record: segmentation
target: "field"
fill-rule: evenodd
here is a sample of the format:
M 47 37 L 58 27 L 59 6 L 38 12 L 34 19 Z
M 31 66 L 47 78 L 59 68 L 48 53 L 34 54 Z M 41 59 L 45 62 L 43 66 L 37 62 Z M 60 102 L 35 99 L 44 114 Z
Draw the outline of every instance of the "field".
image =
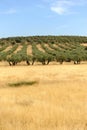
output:
M 43 65 L 47 65 L 53 62 L 57 62 L 61 64 L 62 64 L 65 62 L 72 62 L 75 64 L 79 64 L 83 61 L 87 61 L 87 37 L 73 36 L 30 36 L 28 37 L 16 37 L 4 38 L 0 39 L 0 62 L 6 62 L 11 66 L 15 66 L 23 62 L 28 65 L 33 65 L 37 63 L 37 62 Z
M 65 63 L 61 65 L 57 63 L 53 65 L 54 64 L 45 65 L 45 66 L 38 64 L 40 65 L 28 66 L 26 65 L 8 66 L 7 62 L 4 66 L 1 62 L 0 65 L 0 130 L 87 130 L 87 64 L 74 65 L 72 64 Z M 9 86 L 9 83 L 14 83 L 12 84 L 24 81 L 36 81 L 36 84 L 32 85 L 13 86 Z

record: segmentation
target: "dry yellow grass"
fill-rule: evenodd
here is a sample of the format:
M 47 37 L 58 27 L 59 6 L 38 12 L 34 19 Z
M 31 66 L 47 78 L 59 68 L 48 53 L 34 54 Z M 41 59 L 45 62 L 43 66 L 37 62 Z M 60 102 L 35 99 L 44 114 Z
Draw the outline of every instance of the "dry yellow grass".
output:
M 17 46 L 19 47 L 13 52 L 16 53 L 21 50 L 23 46 L 21 45 Z
M 50 48 L 48 44 L 44 44 L 46 48 L 47 47 L 49 50 L 53 51 L 55 49 Z
M 4 52 L 9 51 L 12 47 L 10 44 L 5 50 L 2 51 Z
M 32 45 L 29 44 L 27 48 L 27 53 L 28 55 L 32 55 Z
M 17 66 L 13 67 L 5 66 L 0 66 L 0 130 L 87 130 L 87 65 L 84 64 L 80 65 L 67 65 L 63 64 L 65 65 L 54 65 L 44 66 L 40 65 L 28 66 Z M 6 84 L 19 81 L 38 81 L 38 84 L 31 86 L 14 87 L 10 87 Z
M 83 43 L 80 45 L 87 46 L 87 43 Z
M 45 51 L 41 46 L 41 44 L 38 44 L 36 45 L 39 50 L 43 52 L 45 52 Z

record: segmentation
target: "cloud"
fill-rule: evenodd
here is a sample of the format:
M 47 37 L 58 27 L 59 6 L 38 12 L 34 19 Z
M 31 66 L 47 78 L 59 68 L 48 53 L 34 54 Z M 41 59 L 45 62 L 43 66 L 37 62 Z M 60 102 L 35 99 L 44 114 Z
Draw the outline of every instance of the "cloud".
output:
M 51 7 L 51 10 L 59 14 L 60 15 L 64 14 L 66 12 L 66 8 L 56 6 L 52 6 L 54 7 Z
M 13 14 L 17 13 L 17 10 L 13 9 L 10 9 L 6 11 L 0 11 L 0 14 Z
M 85 0 L 76 0 L 78 1 L 74 0 L 53 0 L 55 1 L 51 3 L 50 6 L 51 11 L 52 11 L 60 15 L 67 14 L 69 14 L 78 13 L 74 11 L 74 7 L 76 7 L 85 6 L 87 3 L 87 1 Z

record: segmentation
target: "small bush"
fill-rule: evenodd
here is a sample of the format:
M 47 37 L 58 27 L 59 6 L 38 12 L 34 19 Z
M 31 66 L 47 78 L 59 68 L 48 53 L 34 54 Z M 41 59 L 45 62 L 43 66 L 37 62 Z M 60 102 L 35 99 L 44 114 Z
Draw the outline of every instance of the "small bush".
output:
M 7 84 L 11 87 L 19 87 L 25 85 L 27 86 L 32 85 L 38 83 L 35 81 L 19 81 L 21 82 L 9 83 Z

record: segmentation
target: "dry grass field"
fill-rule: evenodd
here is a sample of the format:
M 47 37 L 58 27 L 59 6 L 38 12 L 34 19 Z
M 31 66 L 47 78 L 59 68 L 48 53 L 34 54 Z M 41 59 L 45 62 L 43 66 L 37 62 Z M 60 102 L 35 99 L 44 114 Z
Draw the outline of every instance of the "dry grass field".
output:
M 67 64 L 59 65 L 60 64 L 53 65 L 51 64 L 47 66 L 38 65 L 30 66 L 23 65 L 13 66 L 11 67 L 7 65 L 0 64 L 0 130 L 87 130 L 87 64 L 75 65 L 71 64 L 65 65 Z M 37 83 L 33 85 L 29 86 L 24 85 L 19 87 L 12 87 L 8 85 L 8 83 L 12 83 L 21 82 L 22 81 L 37 81 Z

